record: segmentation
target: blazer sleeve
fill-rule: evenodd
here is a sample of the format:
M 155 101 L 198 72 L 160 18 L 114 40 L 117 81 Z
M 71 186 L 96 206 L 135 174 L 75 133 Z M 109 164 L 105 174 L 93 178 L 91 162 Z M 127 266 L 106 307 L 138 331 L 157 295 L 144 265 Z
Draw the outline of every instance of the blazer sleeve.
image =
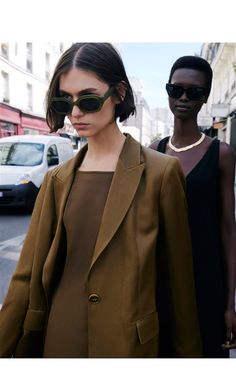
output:
M 157 287 L 157 303 L 160 322 L 160 357 L 201 357 L 202 350 L 196 304 L 193 271 L 192 255 L 190 234 L 188 225 L 187 208 L 185 193 L 185 179 L 179 161 L 172 157 L 165 170 L 162 182 L 160 196 L 160 234 L 157 245 L 158 278 Z
M 14 354 L 14 350 L 23 331 L 23 326 L 29 302 L 29 294 L 31 275 L 36 244 L 39 240 L 40 234 L 39 227 L 42 220 L 42 212 L 45 211 L 45 206 L 47 206 L 47 216 L 51 208 L 49 203 L 45 201 L 45 196 L 50 188 L 48 185 L 48 174 L 47 174 L 41 187 L 36 201 L 27 235 L 26 236 L 18 263 L 10 283 L 9 288 L 0 313 L 0 357 L 10 357 Z

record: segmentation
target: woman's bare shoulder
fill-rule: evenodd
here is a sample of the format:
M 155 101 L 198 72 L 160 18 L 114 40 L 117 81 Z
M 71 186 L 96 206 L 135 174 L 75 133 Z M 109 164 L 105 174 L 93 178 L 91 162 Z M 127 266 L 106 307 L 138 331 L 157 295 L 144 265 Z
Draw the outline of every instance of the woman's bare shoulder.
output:
M 150 148 L 156 151 L 157 151 L 157 150 L 160 140 L 156 140 L 150 144 L 149 147 Z
M 232 146 L 226 143 L 221 141 L 220 144 L 220 167 L 222 170 L 227 169 L 235 168 L 235 152 Z

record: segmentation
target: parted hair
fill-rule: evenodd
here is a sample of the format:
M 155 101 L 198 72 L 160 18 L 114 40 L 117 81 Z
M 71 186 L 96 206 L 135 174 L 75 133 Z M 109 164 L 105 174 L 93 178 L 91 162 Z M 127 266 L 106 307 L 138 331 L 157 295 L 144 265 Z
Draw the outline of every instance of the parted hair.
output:
M 210 93 L 212 81 L 213 74 L 212 69 L 209 63 L 203 58 L 196 56 L 182 56 L 176 60 L 171 69 L 168 82 L 171 83 L 172 75 L 173 77 L 174 72 L 178 69 L 184 68 L 197 70 L 202 72 L 205 74 L 206 80 L 206 88 L 207 92 L 206 95 L 207 95 L 206 99 L 207 99 Z
M 74 43 L 70 48 L 65 51 L 59 60 L 55 68 L 54 73 L 50 82 L 48 91 L 46 97 L 46 120 L 48 125 L 52 132 L 56 131 L 64 126 L 65 115 L 61 115 L 52 110 L 50 103 L 52 98 L 58 96 L 59 92 L 59 82 L 61 75 L 68 72 L 73 68 L 77 68 L 89 71 L 94 73 L 101 79 L 109 85 L 114 87 L 114 94 L 120 99 L 120 103 L 116 104 L 115 111 L 115 119 L 119 118 L 121 122 L 128 118 L 129 116 L 134 114 L 136 110 L 134 100 L 133 92 L 129 81 L 121 58 L 119 54 L 112 44 L 108 43 Z M 126 88 L 126 94 L 123 100 L 121 97 L 117 88 L 120 83 Z

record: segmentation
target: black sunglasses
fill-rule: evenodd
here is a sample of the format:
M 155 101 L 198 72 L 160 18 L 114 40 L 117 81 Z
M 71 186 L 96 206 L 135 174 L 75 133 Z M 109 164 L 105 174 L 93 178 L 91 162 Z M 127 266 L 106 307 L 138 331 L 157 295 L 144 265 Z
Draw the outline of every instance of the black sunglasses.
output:
M 74 105 L 76 105 L 82 112 L 87 113 L 91 113 L 98 112 L 102 107 L 107 98 L 112 95 L 114 88 L 115 87 L 111 87 L 104 95 L 105 96 L 100 96 L 93 94 L 89 94 L 83 95 L 73 102 L 72 99 L 65 97 L 56 97 L 52 98 L 50 103 L 51 109 L 58 113 L 62 115 L 67 115 L 71 113 L 73 109 Z
M 180 86 L 173 84 L 167 83 L 166 86 L 166 90 L 169 96 L 169 97 L 177 99 L 179 99 L 184 93 L 185 92 L 188 99 L 191 100 L 199 100 L 203 99 L 206 95 L 206 89 L 203 87 L 198 87 L 196 86 L 190 87 L 186 89 L 181 86 Z

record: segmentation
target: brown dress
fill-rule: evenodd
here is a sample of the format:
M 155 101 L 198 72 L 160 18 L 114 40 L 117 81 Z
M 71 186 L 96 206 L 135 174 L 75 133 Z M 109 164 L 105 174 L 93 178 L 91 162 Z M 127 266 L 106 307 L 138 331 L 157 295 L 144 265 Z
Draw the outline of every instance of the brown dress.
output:
M 67 239 L 67 255 L 64 270 L 60 281 L 55 291 L 53 298 L 46 332 L 43 356 L 53 358 L 83 358 L 88 357 L 88 342 L 87 309 L 88 295 L 86 289 L 86 283 L 90 265 L 94 249 L 107 196 L 113 175 L 113 172 L 86 172 L 78 171 L 72 186 L 65 209 L 63 219 L 66 231 Z

